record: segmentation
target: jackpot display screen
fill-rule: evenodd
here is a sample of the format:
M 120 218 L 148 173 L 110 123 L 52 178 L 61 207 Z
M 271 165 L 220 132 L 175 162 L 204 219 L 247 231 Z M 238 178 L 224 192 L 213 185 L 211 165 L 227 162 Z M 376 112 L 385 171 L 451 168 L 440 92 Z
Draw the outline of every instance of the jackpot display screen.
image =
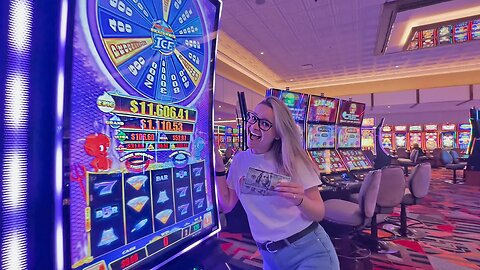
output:
M 343 172 L 347 171 L 347 170 L 341 159 L 339 155 L 335 150 L 331 149 L 326 149 L 324 150 L 312 150 L 308 151 L 309 154 L 318 166 L 320 173 L 325 174 L 329 174 Z
M 195 242 L 214 234 L 219 229 L 213 179 L 213 166 L 211 157 L 213 81 L 220 2 L 215 0 L 140 1 L 85 0 L 76 2 L 73 37 L 73 58 L 69 124 L 70 207 L 70 260 L 72 269 L 123 269 L 140 265 L 154 259 L 161 264 L 180 253 Z
M 357 149 L 348 150 L 344 149 L 345 150 L 339 150 L 339 152 L 345 162 L 347 168 L 351 171 L 357 170 L 372 169 L 373 167 L 371 163 L 366 157 L 361 150 Z
M 267 95 L 275 96 L 282 100 L 287 106 L 290 110 L 295 121 L 298 122 L 305 121 L 306 117 L 309 95 L 305 94 L 276 89 L 270 89 L 267 91 Z
M 326 125 L 308 124 L 307 129 L 308 129 L 307 148 L 311 149 L 314 148 L 334 148 L 335 144 L 335 125 Z
M 338 106 L 338 100 L 336 99 L 324 97 L 315 96 L 311 96 L 310 99 L 307 120 L 311 122 L 316 122 L 335 123 Z
M 359 127 L 337 126 L 337 144 L 338 148 L 360 148 L 361 138 L 360 127 Z
M 341 100 L 337 119 L 337 123 L 341 125 L 348 125 L 361 126 L 364 114 L 365 108 L 365 104 L 363 103 L 352 102 L 352 101 Z

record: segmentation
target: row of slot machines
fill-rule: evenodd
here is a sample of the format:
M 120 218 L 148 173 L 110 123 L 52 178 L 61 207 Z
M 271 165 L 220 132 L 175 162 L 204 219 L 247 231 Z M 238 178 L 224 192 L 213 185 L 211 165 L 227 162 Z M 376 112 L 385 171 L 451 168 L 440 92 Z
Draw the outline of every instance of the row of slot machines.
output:
M 321 191 L 326 190 L 350 189 L 359 188 L 366 172 L 373 169 L 372 162 L 363 153 L 361 147 L 361 126 L 366 104 L 346 100 L 342 100 L 328 97 L 311 95 L 276 89 L 268 89 L 267 95 L 279 97 L 289 108 L 303 138 L 304 146 L 312 160 L 318 166 L 324 186 L 320 187 Z
M 382 129 L 382 145 L 387 150 L 395 150 L 399 148 L 411 149 L 414 144 L 418 144 L 421 148 L 425 149 L 429 152 L 436 148 L 441 148 L 448 149 L 459 148 L 464 153 L 466 152 L 470 141 L 471 131 L 471 125 L 466 123 L 462 123 L 460 124 L 447 124 L 439 125 L 435 124 L 419 125 L 415 125 L 405 126 L 407 125 L 391 126 L 385 125 Z
M 219 150 L 223 152 L 228 148 L 240 148 L 240 146 L 243 140 L 242 132 L 238 132 L 241 130 L 241 126 L 238 126 L 238 128 L 234 128 L 229 126 L 215 125 L 214 126 L 214 137 L 215 143 L 219 146 Z

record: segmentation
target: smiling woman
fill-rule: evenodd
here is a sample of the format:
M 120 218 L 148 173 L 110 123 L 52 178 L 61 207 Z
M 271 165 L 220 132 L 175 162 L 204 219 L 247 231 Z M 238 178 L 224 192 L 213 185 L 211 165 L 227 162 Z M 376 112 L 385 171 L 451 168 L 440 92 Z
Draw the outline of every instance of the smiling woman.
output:
M 339 265 L 335 250 L 328 236 L 318 222 L 324 218 L 324 205 L 317 188 L 320 183 L 319 178 L 300 142 L 301 137 L 290 112 L 286 105 L 276 97 L 267 97 L 255 107 L 254 111 L 248 113 L 247 132 L 247 142 L 249 150 L 236 154 L 231 164 L 227 180 L 223 174 L 217 174 L 216 181 L 219 192 L 219 203 L 224 212 L 230 212 L 239 199 L 247 214 L 252 234 L 262 255 L 264 263 L 264 269 L 286 269 L 312 266 L 323 269 L 339 269 Z M 269 192 L 245 192 L 245 179 L 253 171 L 260 171 L 275 178 L 285 178 L 275 180 L 276 185 L 269 187 Z M 219 154 L 216 150 L 216 172 L 225 171 Z

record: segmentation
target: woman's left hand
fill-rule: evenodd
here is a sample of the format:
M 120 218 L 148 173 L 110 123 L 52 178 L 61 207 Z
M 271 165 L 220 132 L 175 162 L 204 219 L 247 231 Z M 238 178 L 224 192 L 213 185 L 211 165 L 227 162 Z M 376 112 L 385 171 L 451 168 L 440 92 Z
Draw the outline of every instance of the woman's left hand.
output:
M 304 188 L 299 184 L 295 182 L 280 182 L 275 186 L 275 191 L 277 191 L 279 196 L 283 197 L 291 201 L 296 205 L 298 205 L 303 199 L 305 195 Z

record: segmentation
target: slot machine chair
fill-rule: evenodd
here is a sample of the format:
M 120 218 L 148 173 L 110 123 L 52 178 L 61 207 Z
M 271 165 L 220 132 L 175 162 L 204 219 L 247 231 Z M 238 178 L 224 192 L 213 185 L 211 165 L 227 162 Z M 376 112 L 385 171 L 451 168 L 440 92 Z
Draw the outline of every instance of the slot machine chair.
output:
M 417 165 L 418 159 L 418 155 L 419 153 L 417 149 L 412 149 L 408 158 L 400 158 L 400 156 L 397 160 L 397 163 L 404 168 L 404 172 L 405 176 L 408 176 L 409 174 L 409 167 L 413 167 L 413 166 Z
M 435 168 L 443 166 L 441 159 L 442 150 L 444 150 L 440 148 L 436 148 L 432 151 L 431 156 L 432 154 L 431 163 L 433 168 Z
M 322 221 L 322 226 L 324 226 L 329 233 L 329 235 L 333 235 L 338 232 L 338 228 L 344 229 L 348 233 L 360 231 L 371 223 L 371 220 L 374 215 L 381 177 L 381 170 L 377 170 L 368 172 L 361 186 L 358 198 L 360 199 L 358 203 L 337 199 L 329 199 L 324 202 L 325 208 L 325 214 L 324 221 Z M 349 242 L 350 237 L 342 237 L 343 242 L 341 243 Z
M 467 163 L 463 162 L 459 162 L 458 158 L 458 154 L 456 159 L 452 156 L 452 153 L 447 151 L 448 150 L 443 149 L 441 153 L 441 160 L 446 169 L 454 171 L 453 172 L 453 177 L 451 181 L 449 180 L 445 181 L 445 182 L 453 184 L 457 184 L 457 176 L 456 171 L 459 170 L 464 170 L 467 165 Z M 453 151 L 454 155 L 457 153 Z
M 419 204 L 424 197 L 428 194 L 431 178 L 431 163 L 422 163 L 417 165 L 416 165 L 408 181 L 407 180 L 408 186 L 405 191 L 401 204 L 401 210 L 400 217 L 391 216 L 386 218 L 385 221 L 393 224 L 386 224 L 383 228 L 386 230 L 401 236 L 416 239 L 422 238 L 426 235 L 418 231 L 414 230 L 412 226 L 424 223 L 414 218 L 408 218 L 406 208 L 407 206 Z M 412 228 L 407 228 L 407 219 L 417 221 L 409 226 Z
M 398 252 L 394 244 L 383 241 L 379 241 L 378 234 L 377 214 L 389 214 L 393 213 L 394 208 L 401 204 L 405 191 L 405 179 L 402 167 L 393 165 L 382 168 L 382 170 L 380 185 L 374 215 L 371 221 L 371 233 L 369 246 L 371 251 L 381 253 L 392 254 Z M 359 193 L 350 195 L 350 201 L 355 202 L 359 202 Z

